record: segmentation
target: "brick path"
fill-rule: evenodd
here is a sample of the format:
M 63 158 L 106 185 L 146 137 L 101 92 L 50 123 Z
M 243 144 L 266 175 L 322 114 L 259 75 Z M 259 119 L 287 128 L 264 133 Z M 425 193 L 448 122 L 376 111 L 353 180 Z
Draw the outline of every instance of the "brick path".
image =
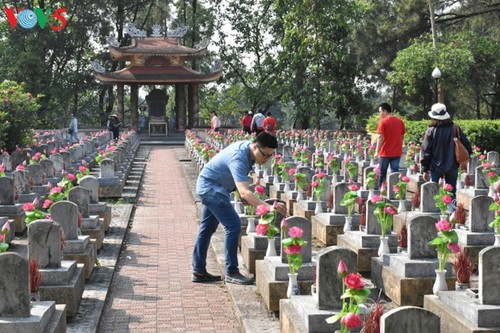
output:
M 194 241 L 198 227 L 197 209 L 182 172 L 181 166 L 174 149 L 165 146 L 151 149 L 132 225 L 123 248 L 99 328 L 98 332 L 241 332 L 228 294 L 223 283 L 197 284 L 191 282 L 191 258 Z M 211 252 L 208 261 L 208 271 L 216 273 L 221 272 L 214 257 Z

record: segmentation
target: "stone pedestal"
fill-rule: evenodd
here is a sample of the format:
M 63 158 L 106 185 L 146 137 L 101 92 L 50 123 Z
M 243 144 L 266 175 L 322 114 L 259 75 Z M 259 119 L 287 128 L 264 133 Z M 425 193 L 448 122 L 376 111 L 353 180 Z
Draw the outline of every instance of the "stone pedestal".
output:
M 120 197 L 122 196 L 123 188 L 125 184 L 125 179 L 121 180 L 120 178 L 116 177 L 112 178 L 98 178 L 100 190 L 100 192 L 99 196 L 102 198 L 109 198 Z
M 380 235 L 373 235 L 360 231 L 350 231 L 345 234 L 337 236 L 337 245 L 351 250 L 357 254 L 358 266 L 358 272 L 370 272 L 372 268 L 371 259 L 373 257 L 378 257 L 378 250 L 380 243 Z M 398 244 L 396 234 L 386 234 L 389 238 L 389 246 L 392 253 L 396 253 Z
M 88 218 L 83 218 L 81 225 L 80 230 L 83 235 L 87 235 L 95 241 L 97 250 L 100 250 L 102 247 L 105 234 L 104 222 L 100 219 L 98 215 L 95 215 Z
M 90 239 L 90 236 L 78 236 L 78 240 L 66 240 L 63 250 L 63 260 L 74 260 L 84 265 L 84 274 L 86 280 L 90 279 L 96 262 L 97 256 L 96 241 Z
M 61 268 L 49 269 L 39 269 L 42 277 L 42 284 L 40 287 L 40 300 L 45 301 L 54 301 L 58 304 L 66 304 L 66 316 L 71 317 L 76 316 L 85 285 L 83 270 L 83 265 L 75 263 L 77 261 L 61 261 Z
M 333 332 L 341 328 L 339 322 L 332 324 L 327 324 L 326 319 L 340 312 L 340 309 L 324 310 L 319 310 L 318 307 L 317 302 L 313 300 L 312 296 L 294 296 L 290 299 L 284 299 L 280 300 L 280 331 L 290 333 L 316 332 L 321 333 Z
M 464 207 L 465 210 L 470 210 L 470 204 L 472 199 L 477 196 L 482 195 L 488 195 L 488 189 L 480 189 L 471 188 L 467 189 L 460 189 L 456 191 L 456 199 L 458 203 L 462 203 Z
M 477 304 L 472 297 L 466 295 L 466 291 L 449 291 L 445 292 L 440 292 L 439 296 L 429 295 L 424 295 L 424 308 L 439 316 L 441 324 L 440 333 L 500 333 L 500 316 L 498 316 L 500 309 L 498 306 L 489 306 Z M 489 327 L 478 327 L 479 322 L 486 323 Z M 455 305 L 453 307 L 447 304 L 450 299 Z
M 12 205 L 0 205 L 0 216 L 7 216 L 8 218 L 13 220 L 11 227 L 12 234 L 16 234 L 18 235 L 23 234 L 27 227 L 25 223 L 25 217 L 26 217 L 21 204 L 16 204 Z
M 316 201 L 304 200 L 300 200 L 302 201 L 296 202 L 294 204 L 293 211 L 295 216 L 299 216 L 304 217 L 309 220 L 311 221 L 312 217 L 312 216 L 316 215 L 314 213 L 316 206 Z M 327 208 L 326 206 L 326 202 L 322 202 L 322 206 L 324 212 Z
M 265 257 L 264 260 L 256 260 L 256 284 L 260 294 L 263 299 L 265 304 L 269 311 L 278 312 L 279 310 L 280 299 L 287 298 L 288 276 L 289 271 L 288 264 L 282 264 L 280 255 L 275 257 Z M 298 283 L 301 295 L 310 295 L 310 288 L 313 282 L 313 272 L 316 268 L 315 263 L 305 263 L 298 272 Z
M 311 217 L 312 229 L 312 235 L 318 240 L 326 246 L 337 245 L 337 237 L 343 233 L 343 229 L 345 224 L 345 220 L 346 214 L 321 213 L 317 215 Z M 352 214 L 352 230 L 358 230 L 359 226 L 359 214 Z
M 106 233 L 109 229 L 111 221 L 111 207 L 106 204 L 108 203 L 102 202 L 94 204 L 90 203 L 89 206 L 89 213 L 92 215 L 98 215 L 99 217 L 103 219 L 104 229 Z
M 438 266 L 437 259 L 419 260 L 411 260 L 402 254 L 392 254 L 388 255 L 384 255 L 383 258 L 377 257 L 371 259 L 371 278 L 376 287 L 383 290 L 385 294 L 396 304 L 400 306 L 410 305 L 417 306 L 423 306 L 424 294 L 432 294 L 432 288 L 435 281 L 435 270 Z M 452 271 L 450 264 L 448 262 L 446 280 L 449 289 L 454 289 L 456 280 Z
M 42 302 L 33 302 L 30 311 L 31 316 L 27 317 L 0 317 L 0 332 L 7 332 L 39 333 L 41 332 L 48 333 L 66 333 L 66 324 L 65 305 L 56 305 L 56 303 L 52 301 L 44 301 Z

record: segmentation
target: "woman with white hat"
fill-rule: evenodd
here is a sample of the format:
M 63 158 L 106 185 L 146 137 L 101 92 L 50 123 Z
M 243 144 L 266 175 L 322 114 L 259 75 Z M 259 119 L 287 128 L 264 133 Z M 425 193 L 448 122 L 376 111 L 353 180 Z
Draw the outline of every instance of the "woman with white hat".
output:
M 454 132 L 455 126 L 448 113 L 444 104 L 440 103 L 435 103 L 427 114 L 432 119 L 426 132 L 423 140 L 422 147 L 423 156 L 420 162 L 424 180 L 427 181 L 439 182 L 440 177 L 444 179 L 446 183 L 453 186 L 453 199 L 455 199 L 457 177 L 459 165 L 456 161 L 455 153 Z M 472 149 L 469 141 L 458 125 L 456 125 L 460 140 L 466 148 L 470 155 L 472 153 Z M 454 207 L 450 207 L 452 213 L 454 211 Z
M 121 123 L 119 120 L 117 115 L 115 114 L 111 114 L 110 119 L 108 123 L 108 130 L 111 131 L 113 135 L 113 139 L 117 140 L 119 136 L 119 129 L 121 125 Z

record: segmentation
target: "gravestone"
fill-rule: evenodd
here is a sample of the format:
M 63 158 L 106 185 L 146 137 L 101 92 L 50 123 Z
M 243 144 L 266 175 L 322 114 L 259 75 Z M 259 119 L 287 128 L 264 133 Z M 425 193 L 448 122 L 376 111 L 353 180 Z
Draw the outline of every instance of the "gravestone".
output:
M 68 240 L 78 240 L 78 207 L 75 203 L 68 201 L 64 200 L 55 203 L 51 206 L 50 211 L 51 216 L 53 220 L 59 223 L 65 234 Z
M 495 212 L 488 209 L 494 199 L 488 196 L 483 195 L 481 196 L 477 196 L 471 199 L 470 206 L 470 210 L 468 219 L 467 223 L 471 232 L 488 232 L 493 230 L 488 225 L 494 220 L 495 216 Z
M 15 194 L 14 181 L 12 178 L 8 177 L 0 177 L 0 206 L 7 205 L 14 205 L 15 203 Z
M 90 204 L 98 204 L 99 202 L 98 191 L 99 193 L 99 183 L 97 179 L 93 176 L 88 175 L 81 178 L 80 181 L 79 185 L 84 188 L 88 190 L 89 194 Z
M 427 182 L 423 184 L 422 183 L 420 192 L 421 194 L 420 207 L 420 211 L 424 213 L 438 213 L 440 212 L 439 208 L 435 206 L 434 196 L 439 193 L 439 184 L 432 182 Z
M 12 169 L 14 169 L 15 170 L 17 166 L 22 164 L 25 160 L 26 162 L 26 155 L 20 150 L 16 150 L 11 153 L 11 157 Z
M 487 161 L 496 165 L 494 166 L 499 166 L 499 153 L 495 151 L 491 151 L 487 153 Z
M 393 333 L 399 332 L 412 333 L 440 333 L 440 318 L 435 314 L 419 307 L 411 306 L 404 306 L 393 309 L 386 313 L 384 313 L 380 319 L 380 332 Z
M 436 246 L 430 246 L 428 243 L 437 236 L 437 230 L 435 226 L 437 221 L 434 217 L 426 215 L 420 215 L 412 218 L 407 221 L 408 233 L 408 258 L 413 259 L 436 258 L 437 255 Z
M 394 192 L 393 188 L 399 181 L 400 174 L 399 172 L 395 172 L 393 173 L 389 173 L 387 179 L 387 188 L 388 198 L 391 199 L 391 200 L 396 198 L 395 192 Z
M 33 164 L 28 165 L 27 169 L 29 173 L 29 176 L 34 186 L 41 186 L 44 184 L 46 175 L 45 174 L 45 169 L 41 164 L 37 163 Z
M 64 170 L 64 159 L 62 155 L 58 153 L 59 154 L 54 154 L 49 157 L 49 159 L 53 162 L 54 172 L 55 175 L 58 176 L 61 174 L 62 170 Z
M 370 200 L 366 202 L 366 233 L 369 235 L 380 235 L 382 234 L 382 230 L 381 225 L 376 218 L 374 213 L 377 205 Z M 384 197 L 383 199 L 384 203 L 391 203 L 391 201 Z M 385 234 L 390 234 L 392 229 L 388 229 Z
M 30 317 L 30 298 L 28 286 L 29 286 L 29 268 L 27 259 L 16 253 L 12 252 L 0 253 L 0 267 L 3 267 L 0 271 L 0 318 L 15 317 Z
M 340 309 L 342 304 L 340 296 L 342 295 L 342 280 L 337 273 L 337 270 L 340 260 L 343 260 L 347 267 L 349 272 L 357 272 L 357 260 L 356 253 L 350 250 L 335 246 L 334 246 L 321 250 L 318 255 L 316 270 L 316 284 L 318 299 L 318 308 L 322 310 Z
M 54 221 L 48 220 L 36 220 L 28 225 L 28 252 L 31 259 L 36 259 L 41 268 L 57 268 L 61 267 L 61 252 L 60 225 Z
M 45 175 L 46 175 L 46 178 L 53 178 L 55 174 L 54 171 L 55 171 L 54 167 L 54 163 L 52 160 L 48 159 L 45 159 L 39 162 L 43 166 Z
M 479 303 L 485 305 L 500 305 L 500 264 L 498 258 L 500 258 L 500 246 L 493 246 L 483 249 L 479 254 Z M 500 309 L 496 306 L 496 312 L 498 315 Z M 497 319 L 497 327 L 499 321 Z
M 304 231 L 302 239 L 308 243 L 302 247 L 301 251 L 302 259 L 303 263 L 307 263 L 311 262 L 312 252 L 312 237 L 311 222 L 307 219 L 302 217 L 296 216 L 292 216 L 285 219 L 289 229 L 292 227 L 299 227 Z M 281 263 L 288 263 L 287 259 L 287 255 L 283 252 L 283 247 L 281 247 Z M 289 237 L 288 233 L 285 238 Z
M 489 183 L 488 179 L 487 174 L 483 173 L 484 166 L 483 168 L 482 164 L 481 166 L 476 167 L 475 172 L 475 188 L 478 189 L 485 189 L 489 188 Z
M 68 193 L 68 200 L 78 205 L 79 210 L 83 217 L 84 218 L 89 218 L 90 214 L 89 213 L 90 195 L 88 190 L 87 189 L 80 186 L 76 186 L 76 187 L 71 188 Z
M 31 187 L 29 183 L 29 175 L 28 171 L 24 170 L 17 170 L 13 172 L 12 176 L 14 184 L 15 190 L 18 195 L 23 194 L 27 194 L 31 192 Z
M 289 145 L 284 145 L 283 148 L 282 152 L 283 152 L 282 156 L 285 162 L 293 162 L 293 147 Z
M 333 188 L 334 194 L 332 213 L 337 214 L 347 214 L 348 210 L 346 206 L 341 206 L 340 203 L 345 194 L 346 193 L 350 191 L 349 186 L 349 184 L 345 182 L 341 182 L 343 183 L 336 183 Z
M 12 171 L 12 165 L 11 156 L 7 154 L 0 154 L 0 165 L 4 165 L 6 173 Z
M 108 158 L 106 158 L 101 161 L 100 168 L 100 173 L 99 177 L 102 178 L 114 178 L 115 174 L 114 172 L 115 168 L 114 161 Z

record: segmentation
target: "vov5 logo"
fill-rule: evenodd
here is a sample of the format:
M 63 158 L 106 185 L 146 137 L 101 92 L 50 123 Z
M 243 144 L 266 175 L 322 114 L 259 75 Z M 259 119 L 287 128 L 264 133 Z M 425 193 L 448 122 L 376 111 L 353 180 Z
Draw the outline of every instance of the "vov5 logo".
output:
M 12 29 L 15 29 L 17 25 L 25 29 L 31 29 L 38 23 L 41 29 L 44 29 L 48 20 L 52 18 L 55 20 L 60 22 L 60 25 L 52 25 L 51 28 L 52 30 L 57 31 L 62 30 L 66 26 L 67 22 L 66 18 L 62 14 L 66 12 L 66 8 L 59 8 L 52 12 L 51 9 L 45 8 L 35 8 L 31 9 L 27 8 L 19 8 L 15 9 L 13 8 L 5 7 L 3 10 L 5 13 Z

